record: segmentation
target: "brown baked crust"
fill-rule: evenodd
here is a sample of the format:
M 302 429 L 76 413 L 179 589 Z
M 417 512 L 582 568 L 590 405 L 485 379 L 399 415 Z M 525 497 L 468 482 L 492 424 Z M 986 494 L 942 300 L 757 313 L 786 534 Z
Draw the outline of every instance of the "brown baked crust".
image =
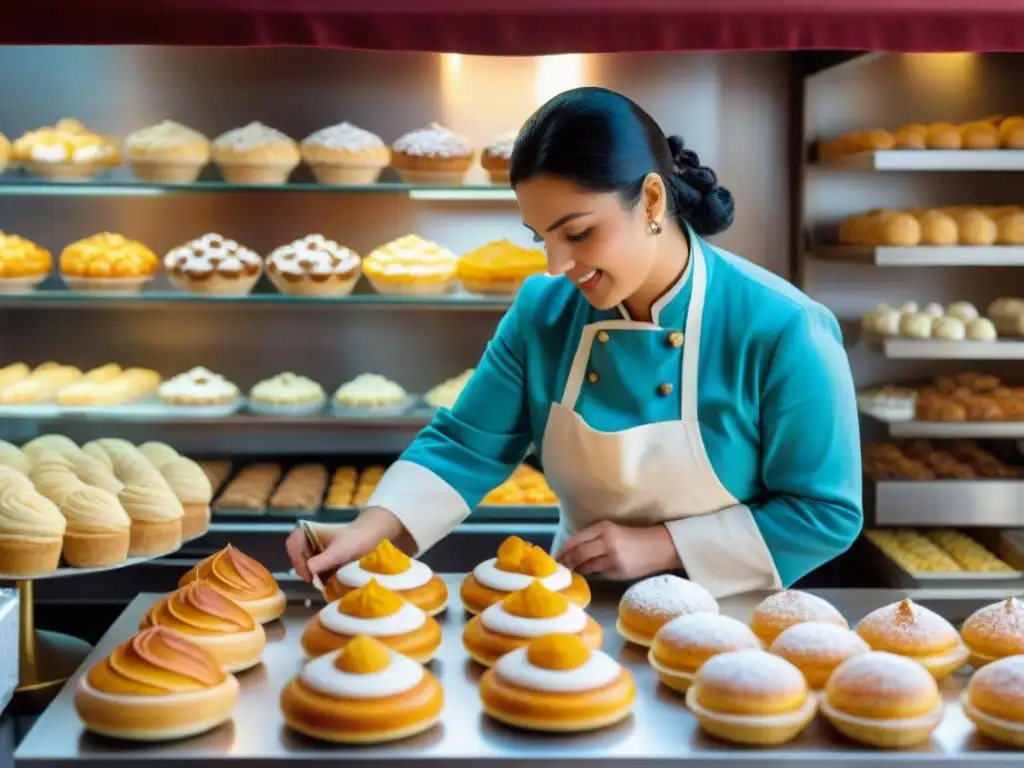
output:
M 445 157 L 412 155 L 397 151 L 392 151 L 391 165 L 398 170 L 418 171 L 465 172 L 469 170 L 474 158 L 472 153 L 466 156 L 454 157 Z
M 61 537 L 45 538 L 6 536 L 0 538 L 0 574 L 23 577 L 45 575 L 53 572 L 58 568 L 63 541 Z
M 130 540 L 130 531 L 126 529 L 122 531 L 97 533 L 75 531 L 70 529 L 64 535 L 63 546 L 63 558 L 70 566 L 81 568 L 107 567 L 123 563 L 127 557 Z
M 135 519 L 131 522 L 130 541 L 128 553 L 128 557 L 142 557 L 160 555 L 175 551 L 180 548 L 183 536 L 183 518 L 156 522 Z

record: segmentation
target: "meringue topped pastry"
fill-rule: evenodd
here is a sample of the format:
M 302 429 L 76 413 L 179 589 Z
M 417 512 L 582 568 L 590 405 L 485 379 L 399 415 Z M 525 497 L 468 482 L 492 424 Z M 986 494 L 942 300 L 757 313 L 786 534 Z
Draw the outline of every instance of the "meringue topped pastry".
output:
M 487 171 L 491 181 L 495 183 L 508 183 L 510 163 L 513 147 L 519 131 L 509 131 L 494 138 L 485 148 L 481 157 L 481 165 Z
M 201 561 L 180 579 L 179 588 L 196 581 L 204 581 L 241 606 L 263 625 L 282 616 L 286 606 L 286 599 L 273 576 L 262 564 L 229 544 L 225 548 Z
M 407 392 L 397 383 L 377 374 L 367 373 L 360 375 L 339 387 L 334 396 L 334 400 L 337 405 L 349 408 L 366 409 L 386 408 L 406 405 L 409 396 Z
M 203 405 L 222 405 L 232 403 L 238 399 L 239 393 L 238 387 L 219 374 L 214 373 L 203 367 L 197 367 L 178 375 L 162 383 L 158 390 L 158 394 L 165 403 L 172 405 L 198 406 Z
M 297 143 L 280 131 L 255 121 L 243 126 L 223 133 L 214 140 L 212 147 L 212 157 L 227 182 L 239 184 L 283 184 L 302 158 Z
M 872 649 L 907 657 L 921 664 L 938 680 L 944 679 L 966 663 L 969 656 L 969 651 L 952 625 L 936 613 L 907 599 L 874 610 L 863 618 L 855 631 Z
M 259 255 L 234 240 L 215 233 L 208 233 L 172 250 L 165 256 L 163 264 L 172 284 L 189 292 L 216 295 L 247 295 L 255 285 L 263 271 L 263 262 Z
M 361 271 L 360 257 L 352 250 L 320 234 L 312 234 L 276 248 L 267 258 L 267 270 L 269 278 L 278 290 L 287 295 L 332 297 L 345 296 L 351 293 L 359 278 Z
M 136 131 L 125 138 L 125 147 L 133 173 L 142 181 L 154 183 L 192 183 L 197 179 L 203 167 L 210 161 L 211 143 L 202 133 L 171 120 L 164 120 L 157 124 Z
M 373 133 L 346 122 L 319 129 L 300 143 L 304 161 L 310 166 L 319 182 L 327 184 L 369 184 L 375 182 L 381 170 L 390 163 L 391 152 L 381 138 Z
M 436 123 L 430 123 L 427 127 L 404 134 L 392 146 L 392 165 L 407 183 L 415 184 L 420 183 L 461 184 L 474 159 L 474 151 L 468 139 Z
M 250 392 L 250 402 L 260 405 L 290 407 L 317 406 L 322 404 L 326 398 L 326 394 L 320 384 L 307 377 L 289 372 L 285 372 L 257 383 Z
M 396 547 L 388 540 L 384 540 L 371 552 L 361 558 L 340 568 L 332 577 L 326 587 L 326 594 L 329 600 L 341 598 L 352 590 L 365 586 L 371 579 L 421 609 L 429 616 L 434 616 L 446 609 L 448 593 L 444 581 L 423 562 L 411 558 Z

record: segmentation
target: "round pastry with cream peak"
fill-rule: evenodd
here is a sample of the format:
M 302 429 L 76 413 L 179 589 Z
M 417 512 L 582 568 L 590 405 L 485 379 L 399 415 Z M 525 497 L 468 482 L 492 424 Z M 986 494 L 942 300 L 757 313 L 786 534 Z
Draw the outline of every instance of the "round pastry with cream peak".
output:
M 787 660 L 800 670 L 812 689 L 818 690 L 823 688 L 834 670 L 846 659 L 869 652 L 871 648 L 860 636 L 850 629 L 829 622 L 811 621 L 794 625 L 783 631 L 770 646 L 770 652 Z
M 1016 748 L 1024 748 L 1024 655 L 1015 655 L 992 661 L 973 675 L 962 697 L 964 713 L 980 732 L 997 742 Z
M 401 136 L 392 146 L 391 164 L 407 184 L 461 184 L 474 159 L 474 150 L 468 139 L 436 123 L 431 123 L 425 128 L 414 130 Z
M 424 611 L 379 584 L 375 578 L 371 578 L 364 586 L 349 592 L 342 598 L 330 603 L 308 621 L 301 639 L 301 646 L 308 657 L 315 658 L 342 648 L 359 634 L 374 637 L 397 652 L 422 664 L 429 662 L 434 656 L 441 643 L 441 628 L 435 619 L 426 615 Z
M 209 478 L 198 463 L 186 457 L 176 456 L 160 463 L 158 470 L 181 505 L 183 510 L 182 533 L 184 540 L 190 540 L 205 533 L 210 523 L 213 491 Z
M 552 633 L 578 636 L 589 649 L 600 649 L 604 633 L 601 626 L 564 595 L 551 591 L 538 579 L 525 588 L 488 607 L 479 615 L 474 617 L 466 624 L 463 634 L 463 645 L 473 660 L 484 666 L 490 666 L 507 653 L 529 644 L 532 639 Z
M 487 560 L 477 566 L 463 580 L 460 587 L 460 597 L 465 610 L 472 615 L 480 614 L 488 607 L 503 600 L 511 594 L 527 587 L 535 580 L 540 580 L 547 589 L 561 594 L 577 606 L 585 609 L 591 601 L 591 590 L 584 577 L 555 562 L 545 550 L 516 536 L 510 536 L 500 545 L 496 558 Z
M 828 602 L 812 594 L 796 590 L 785 590 L 769 596 L 756 607 L 752 615 L 751 628 L 768 648 L 783 631 L 794 625 L 805 622 L 825 622 L 844 628 L 848 628 L 847 620 Z
M 239 388 L 221 375 L 200 366 L 166 380 L 158 388 L 158 395 L 165 404 L 177 406 L 196 406 L 227 405 L 235 402 L 239 396 Z
M 479 691 L 484 711 L 493 718 L 505 724 L 523 729 L 550 732 L 583 732 L 610 726 L 631 715 L 636 693 L 634 681 L 630 673 L 611 657 L 600 650 L 591 648 L 577 635 L 549 634 L 535 638 L 527 645 L 502 656 L 481 678 Z
M 239 684 L 236 678 L 222 669 L 212 655 L 183 636 L 164 627 L 152 627 L 142 631 L 114 650 L 80 679 L 74 695 L 75 710 L 90 731 L 109 737 L 137 741 L 159 741 L 183 738 L 205 732 L 230 719 L 239 694 Z
M 981 608 L 970 616 L 961 627 L 961 636 L 970 653 L 970 662 L 977 670 L 989 663 L 1008 656 L 1024 655 L 1024 601 L 1009 596 L 1006 600 Z
M 661 574 L 636 583 L 627 589 L 619 603 L 616 629 L 619 635 L 630 642 L 643 647 L 650 647 L 658 630 L 670 621 L 680 616 L 697 613 L 719 613 L 719 607 L 715 599 L 705 588 L 694 582 L 669 574 Z
M 878 609 L 863 617 L 855 632 L 875 650 L 887 652 L 910 658 L 924 666 L 938 680 L 942 680 L 967 663 L 970 653 L 960 636 L 948 621 L 931 610 L 916 604 L 908 598 Z
M 675 690 L 684 693 L 688 690 L 702 665 L 715 655 L 743 650 L 762 650 L 762 643 L 749 627 L 736 619 L 716 613 L 705 612 L 683 615 L 671 620 L 659 629 L 648 654 L 648 661 L 663 684 Z
M 225 671 L 238 672 L 259 664 L 266 644 L 266 637 L 263 627 L 241 606 L 223 594 L 206 581 L 201 580 L 190 583 L 161 599 L 147 612 L 140 625 L 140 629 L 161 626 L 174 630 L 211 654 Z
M 723 740 L 744 745 L 772 746 L 792 741 L 811 721 L 817 712 L 817 699 L 809 692 L 806 681 L 798 669 L 783 659 L 761 650 L 751 649 L 715 655 L 702 666 L 686 695 L 686 702 L 704 730 Z
M 836 729 L 849 738 L 860 743 L 885 749 L 914 747 L 926 741 L 942 720 L 943 704 L 935 679 L 921 664 L 909 658 L 885 652 L 873 651 L 848 659 L 839 665 L 828 680 L 821 706 L 823 714 Z
M 284 184 L 301 159 L 298 144 L 282 132 L 254 120 L 247 125 L 227 131 L 215 138 L 212 144 L 212 158 L 226 181 L 233 184 L 274 185 Z
M 202 580 L 244 608 L 257 622 L 264 624 L 277 619 L 285 612 L 286 599 L 273 576 L 262 564 L 228 544 L 225 548 L 201 561 L 181 578 L 178 587 L 184 587 L 191 583 Z
M 114 495 L 101 489 L 79 484 L 64 496 L 58 506 L 67 523 L 63 544 L 62 556 L 69 566 L 85 568 L 109 567 L 124 562 L 127 557 L 130 544 L 132 521 Z
M 363 587 L 373 579 L 380 585 L 424 611 L 429 616 L 435 616 L 446 609 L 448 598 L 448 592 L 444 581 L 423 562 L 411 558 L 396 547 L 388 540 L 384 540 L 371 552 L 361 558 L 340 568 L 327 583 L 325 593 L 329 601 L 342 598 L 355 589 Z
M 307 662 L 297 676 L 286 685 L 281 694 L 281 706 L 285 721 L 289 727 L 308 736 L 330 742 L 361 744 L 381 743 L 406 738 L 429 729 L 439 721 L 444 705 L 443 689 L 437 679 L 419 663 L 402 655 L 373 637 L 358 635 L 342 648 Z
M 124 143 L 129 162 L 133 172 L 143 182 L 162 184 L 178 184 L 195 182 L 204 166 L 208 163 L 210 156 L 210 141 L 206 136 L 195 130 L 171 120 L 164 120 L 159 123 L 141 129 L 127 136 Z

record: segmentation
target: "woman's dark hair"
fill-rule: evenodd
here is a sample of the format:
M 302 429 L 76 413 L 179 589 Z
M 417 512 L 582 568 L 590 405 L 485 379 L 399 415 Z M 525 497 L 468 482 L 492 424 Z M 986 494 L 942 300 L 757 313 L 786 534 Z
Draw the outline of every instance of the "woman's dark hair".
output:
M 682 226 L 686 222 L 700 235 L 712 235 L 726 230 L 735 218 L 732 194 L 718 184 L 716 175 L 710 167 L 702 166 L 696 151 L 685 149 L 682 139 L 676 136 L 667 138 L 655 121 L 635 103 L 623 95 L 603 88 L 583 87 L 561 93 L 544 104 L 528 119 L 516 139 L 511 159 L 510 178 L 512 186 L 540 174 L 549 174 L 569 180 L 584 189 L 596 192 L 618 192 L 627 208 L 635 206 L 641 195 L 645 178 L 652 172 L 662 175 L 669 193 L 671 211 Z

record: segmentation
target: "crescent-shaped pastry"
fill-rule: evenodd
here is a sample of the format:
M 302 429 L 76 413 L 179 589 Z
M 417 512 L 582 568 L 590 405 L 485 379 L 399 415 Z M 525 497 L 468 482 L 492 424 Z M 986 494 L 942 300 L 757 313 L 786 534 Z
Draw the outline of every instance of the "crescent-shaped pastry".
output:
M 286 598 L 271 573 L 261 564 L 229 544 L 224 549 L 202 560 L 180 579 L 179 588 L 196 581 L 203 580 L 245 609 L 259 623 L 264 624 L 279 618 L 286 608 Z
M 389 540 L 383 540 L 376 549 L 359 560 L 348 564 L 339 569 L 328 582 L 325 593 L 329 601 L 340 599 L 354 589 L 365 586 L 371 579 L 423 610 L 429 616 L 435 616 L 443 611 L 447 605 L 448 593 L 445 582 L 424 563 L 411 558 L 397 548 Z
M 889 652 L 912 659 L 927 669 L 937 680 L 941 680 L 953 673 L 967 662 L 969 653 L 960 636 L 948 621 L 934 612 L 907 599 L 875 610 L 864 617 L 857 627 L 857 634 L 869 644 L 873 650 Z
M 668 622 L 680 616 L 696 613 L 719 613 L 719 607 L 713 596 L 699 584 L 673 575 L 663 574 L 646 579 L 631 586 L 624 594 L 619 603 L 616 629 L 619 635 L 630 642 L 643 647 L 650 647 L 658 630 Z

